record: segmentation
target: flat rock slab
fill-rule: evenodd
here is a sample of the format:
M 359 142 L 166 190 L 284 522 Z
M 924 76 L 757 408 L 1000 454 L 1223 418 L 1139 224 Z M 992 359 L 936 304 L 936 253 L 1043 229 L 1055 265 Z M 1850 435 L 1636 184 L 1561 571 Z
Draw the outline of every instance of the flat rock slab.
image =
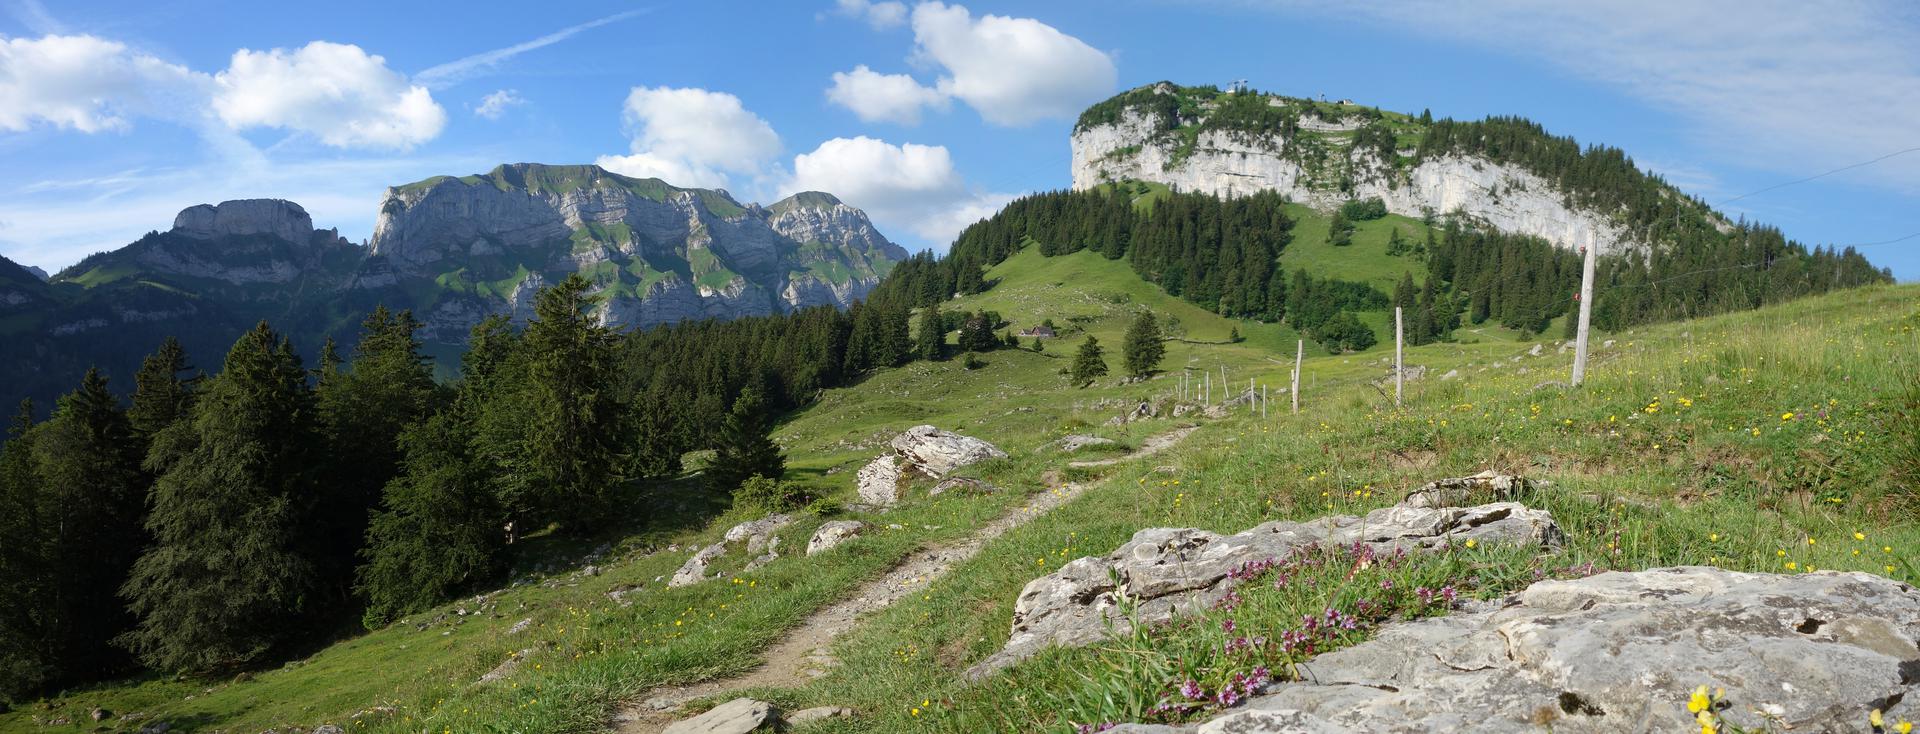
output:
M 901 473 L 897 457 L 892 454 L 886 454 L 876 458 L 860 469 L 856 475 L 857 493 L 862 503 L 878 507 L 890 507 L 898 501 Z
M 1117 608 L 1120 595 L 1136 600 L 1138 618 L 1151 624 L 1218 601 L 1235 583 L 1228 575 L 1245 564 L 1283 557 L 1304 546 L 1366 544 L 1378 551 L 1413 550 L 1469 540 L 1552 546 L 1562 543 L 1562 533 L 1550 514 L 1509 501 L 1470 507 L 1415 507 L 1400 505 L 1375 510 L 1364 517 L 1335 516 L 1304 522 L 1270 522 L 1228 537 L 1198 529 L 1151 528 L 1138 531 L 1130 541 L 1105 557 L 1084 557 L 1068 563 L 1058 571 L 1028 583 L 1016 601 L 1010 639 L 1004 648 L 967 671 L 969 678 L 981 678 L 1051 646 L 1082 646 L 1106 638 L 1108 628 L 1124 633 L 1132 624 Z
M 1303 666 L 1304 682 L 1278 684 L 1239 709 L 1195 727 L 1122 727 L 1131 732 L 1194 731 L 1206 734 L 1347 731 L 1613 732 L 1698 731 L 1685 704 L 1695 686 L 1725 687 L 1723 719 L 1747 728 L 1763 726 L 1759 711 L 1779 720 L 1767 731 L 1866 731 L 1867 712 L 1880 707 L 1889 721 L 1920 718 L 1920 591 L 1898 582 L 1865 573 L 1749 574 L 1708 567 L 1674 567 L 1635 572 L 1612 572 L 1576 580 L 1540 582 L 1500 602 L 1484 603 L 1447 616 L 1387 625 L 1369 642 L 1314 658 Z
M 938 479 L 955 470 L 984 460 L 1007 457 L 1006 453 L 990 443 L 983 440 L 939 429 L 931 425 L 922 425 L 911 428 L 891 440 L 890 445 L 905 461 L 929 477 Z
M 674 723 L 663 730 L 663 734 L 749 734 L 756 731 L 773 729 L 779 722 L 779 711 L 772 704 L 747 698 L 737 698 L 695 717 Z

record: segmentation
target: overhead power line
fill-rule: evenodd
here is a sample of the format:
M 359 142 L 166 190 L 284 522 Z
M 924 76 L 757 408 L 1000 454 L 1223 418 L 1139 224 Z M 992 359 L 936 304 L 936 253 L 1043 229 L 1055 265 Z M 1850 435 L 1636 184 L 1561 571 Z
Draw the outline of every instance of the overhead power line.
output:
M 1874 159 L 1841 167 L 1804 178 L 1778 184 L 1737 196 L 1721 201 L 1714 205 L 1718 207 L 1736 201 L 1789 186 L 1811 181 L 1835 174 L 1869 165 L 1892 158 L 1909 153 L 1920 152 L 1920 147 L 1913 147 L 1884 155 Z

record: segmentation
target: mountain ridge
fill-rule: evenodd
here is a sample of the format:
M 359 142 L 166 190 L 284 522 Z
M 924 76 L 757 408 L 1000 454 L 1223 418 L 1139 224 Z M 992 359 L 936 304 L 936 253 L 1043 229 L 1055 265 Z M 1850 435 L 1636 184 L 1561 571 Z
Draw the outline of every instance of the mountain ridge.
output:
M 1537 124 L 1513 116 L 1466 122 L 1389 112 L 1344 101 L 1327 102 L 1256 91 L 1181 86 L 1165 81 L 1131 89 L 1087 109 L 1072 132 L 1074 190 L 1130 179 L 1152 181 L 1183 190 L 1233 196 L 1267 188 L 1324 211 L 1353 200 L 1380 199 L 1390 213 L 1413 217 L 1462 214 L 1509 234 L 1536 236 L 1569 250 L 1594 244 L 1603 252 L 1642 251 L 1674 239 L 1669 229 L 1704 227 L 1724 236 L 1735 226 L 1724 215 L 1637 166 L 1620 150 L 1605 146 L 1582 147 L 1570 138 L 1552 136 Z
M 310 356 L 330 336 L 350 348 L 360 317 L 376 305 L 415 310 L 423 338 L 440 352 L 455 353 L 472 326 L 492 313 L 527 319 L 537 289 L 579 272 L 594 281 L 601 323 L 637 328 L 686 320 L 765 315 L 824 305 L 844 308 L 864 297 L 907 253 L 877 230 L 863 212 L 824 192 L 801 192 L 767 206 L 739 202 L 724 190 L 681 188 L 660 180 L 625 177 L 593 165 L 563 166 L 524 163 L 499 165 L 484 175 L 436 177 L 388 188 L 373 238 L 364 247 L 316 225 L 295 201 L 243 199 L 185 207 L 166 231 L 152 231 L 124 247 L 91 255 L 47 280 L 8 261 L 0 272 L 0 333 L 19 346 L 0 365 L 0 382 L 22 388 L 2 397 L 49 401 L 94 364 L 124 379 L 164 333 L 181 336 L 191 355 L 204 362 L 223 352 L 246 324 L 269 319 Z M 124 337 L 130 327 L 155 335 L 152 343 Z

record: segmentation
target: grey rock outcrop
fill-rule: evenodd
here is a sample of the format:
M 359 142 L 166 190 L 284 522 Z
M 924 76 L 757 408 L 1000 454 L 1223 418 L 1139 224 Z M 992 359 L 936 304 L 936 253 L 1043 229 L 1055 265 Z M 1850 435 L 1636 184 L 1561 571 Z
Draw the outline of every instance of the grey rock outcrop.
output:
M 798 726 L 829 719 L 847 717 L 853 714 L 852 710 L 844 707 L 834 706 L 820 706 L 799 711 L 786 716 L 786 724 Z
M 304 208 L 294 202 L 276 199 L 229 200 L 216 205 L 201 204 L 184 209 L 176 216 L 172 233 L 195 239 L 268 235 L 290 242 L 307 242 L 314 232 L 313 221 Z
M 893 439 L 890 444 L 903 460 L 927 476 L 938 479 L 957 469 L 988 459 L 1006 458 L 1007 454 L 988 442 L 937 428 L 931 425 L 921 425 L 909 429 Z
M 816 305 L 848 306 L 866 295 L 893 262 L 906 258 L 906 252 L 880 235 L 863 212 L 821 192 L 805 192 L 766 207 L 738 202 L 723 190 L 678 188 L 656 179 L 635 179 L 592 166 L 513 164 L 477 176 L 437 177 L 387 190 L 371 242 L 369 267 L 389 270 L 403 278 L 437 278 L 449 273 L 495 284 L 463 294 L 486 302 L 485 312 L 505 311 L 499 295 L 544 272 L 550 281 L 567 272 L 592 271 L 603 298 L 597 317 L 608 325 L 642 326 L 696 319 L 766 315 Z M 436 324 L 429 318 L 430 331 L 460 332 L 461 324 Z M 502 259 L 522 267 L 488 265 Z M 415 308 L 432 316 L 427 303 Z
M 1463 505 L 1479 496 L 1489 499 L 1503 501 L 1517 499 L 1531 488 L 1531 483 L 1523 477 L 1501 474 L 1491 469 L 1472 476 L 1435 480 L 1409 492 L 1401 504 L 1413 507 L 1446 507 Z
M 738 698 L 714 708 L 698 716 L 674 723 L 663 730 L 663 734 L 745 734 L 777 726 L 780 721 L 780 711 L 771 704 L 747 698 Z
M 1132 179 L 1160 182 L 1177 190 L 1231 196 L 1271 189 L 1293 200 L 1328 212 L 1348 200 L 1379 198 L 1390 213 L 1413 217 L 1459 213 L 1508 233 L 1537 236 L 1571 250 L 1592 244 L 1605 254 L 1646 247 L 1608 212 L 1577 205 L 1552 181 L 1519 164 L 1497 163 L 1485 157 L 1457 154 L 1427 156 L 1411 167 L 1400 167 L 1393 154 L 1354 144 L 1343 134 L 1367 123 L 1359 114 L 1324 120 L 1320 103 L 1269 96 L 1268 105 L 1296 113 L 1298 133 L 1242 130 L 1228 125 L 1183 136 L 1210 114 L 1205 104 L 1196 112 L 1146 105 L 1131 106 L 1101 121 L 1077 126 L 1071 137 L 1073 189 L 1086 190 L 1104 183 Z M 1729 232 L 1732 224 L 1718 217 L 1714 225 Z M 1160 94 L 1178 94 L 1169 84 Z M 1303 166 L 1307 156 L 1322 162 Z
M 793 518 L 786 514 L 775 514 L 762 519 L 740 523 L 728 529 L 720 541 L 701 548 L 680 567 L 668 582 L 668 588 L 676 588 L 695 584 L 709 579 L 707 569 L 715 561 L 725 555 L 729 543 L 744 543 L 749 554 L 760 554 L 764 549 L 768 554 L 758 556 L 748 565 L 752 568 L 757 568 L 777 558 L 776 549 L 778 538 L 773 534 L 792 522 Z
M 894 454 L 885 454 L 864 465 L 856 474 L 856 483 L 858 496 L 863 503 L 877 507 L 889 507 L 897 502 L 901 477 L 898 459 Z
M 1609 732 L 1699 730 L 1685 704 L 1698 685 L 1725 689 L 1722 718 L 1738 726 L 1760 727 L 1762 714 L 1775 720 L 1767 731 L 1866 731 L 1867 711 L 1883 708 L 1888 720 L 1920 718 L 1920 590 L 1865 573 L 1751 574 L 1706 567 L 1674 567 L 1537 583 L 1509 598 L 1440 617 L 1387 625 L 1367 642 L 1315 658 L 1303 666 L 1304 681 L 1268 686 L 1269 693 L 1193 729 L 1206 734 L 1347 731 Z
M 809 557 L 832 549 L 861 534 L 867 527 L 867 523 L 851 520 L 840 520 L 826 522 L 819 527 L 809 541 L 805 553 Z
M 1274 521 L 1227 537 L 1199 529 L 1151 528 L 1138 531 L 1130 541 L 1104 557 L 1082 557 L 1026 585 L 1016 601 L 1010 639 L 1001 650 L 967 671 L 969 677 L 981 678 L 1051 646 L 1082 646 L 1105 638 L 1108 628 L 1124 632 L 1131 624 L 1118 608 L 1121 595 L 1136 601 L 1136 618 L 1150 624 L 1214 603 L 1236 584 L 1229 574 L 1247 563 L 1280 558 L 1306 546 L 1364 544 L 1379 551 L 1414 550 L 1467 540 L 1552 546 L 1562 543 L 1562 534 L 1550 513 L 1509 502 L 1466 507 L 1429 508 L 1400 505 L 1374 510 L 1363 517 L 1333 516 L 1305 522 Z

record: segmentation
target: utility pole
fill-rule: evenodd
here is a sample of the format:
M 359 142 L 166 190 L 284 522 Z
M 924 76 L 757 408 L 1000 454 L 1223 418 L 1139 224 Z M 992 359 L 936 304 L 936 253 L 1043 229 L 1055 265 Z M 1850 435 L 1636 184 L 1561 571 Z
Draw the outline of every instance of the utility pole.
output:
M 1291 378 L 1292 413 L 1297 415 L 1299 411 L 1300 380 L 1304 350 L 1304 340 L 1297 340 L 1296 353 L 1296 359 Z
M 1394 354 L 1395 402 L 1396 408 L 1401 407 L 1404 380 L 1403 357 L 1403 343 L 1404 329 L 1402 307 L 1395 306 L 1395 350 Z
M 1596 268 L 1597 247 L 1590 242 L 1583 250 L 1582 284 L 1578 298 L 1579 302 L 1575 356 L 1570 383 L 1572 387 L 1579 387 L 1584 380 L 1587 366 L 1590 321 Z

